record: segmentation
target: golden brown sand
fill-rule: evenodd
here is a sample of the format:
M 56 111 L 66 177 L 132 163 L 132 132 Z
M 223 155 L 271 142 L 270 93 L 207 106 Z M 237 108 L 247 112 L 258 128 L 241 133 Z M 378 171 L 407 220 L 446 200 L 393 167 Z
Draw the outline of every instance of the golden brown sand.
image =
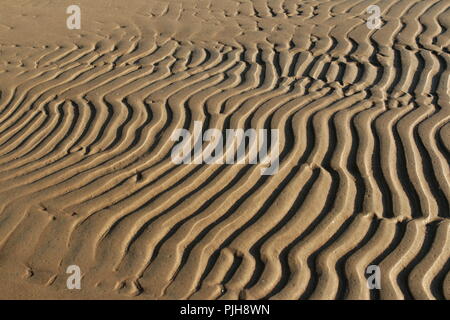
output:
M 126 0 L 76 0 L 2 0 L 0 24 L 0 298 L 237 299 L 450 299 L 450 177 L 449 170 L 450 148 L 450 9 L 448 0 Z M 175 165 L 171 160 L 171 133 L 178 128 L 192 129 L 194 121 L 202 121 L 207 128 L 271 128 L 280 130 L 280 166 L 277 175 L 261 176 L 260 165 Z M 83 276 L 81 291 L 66 288 L 68 265 L 79 265 Z M 369 265 L 378 265 L 381 271 L 381 290 L 368 290 L 365 271 Z M 66 8 L 74 3 L 81 7 L 81 30 L 68 30 Z M 368 5 L 380 6 L 383 24 L 380 30 L 366 27 Z

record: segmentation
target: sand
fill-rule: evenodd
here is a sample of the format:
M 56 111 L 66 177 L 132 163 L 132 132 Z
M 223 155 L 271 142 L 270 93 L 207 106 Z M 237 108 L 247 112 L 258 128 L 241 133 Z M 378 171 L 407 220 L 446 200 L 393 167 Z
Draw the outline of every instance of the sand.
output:
M 5 299 L 450 299 L 450 67 L 450 6 L 447 0 L 126 0 L 76 0 L 2 0 L 0 24 L 0 298 Z M 206 128 L 279 129 L 279 171 L 273 175 L 260 175 L 262 164 L 175 164 L 171 159 L 171 134 L 180 127 L 191 131 L 196 120 Z M 66 8 L 75 3 L 81 8 L 81 29 L 68 30 Z M 78 265 L 82 274 L 81 289 L 67 289 L 68 267 Z M 381 29 L 368 28 L 368 6 L 377 4 L 381 10 Z M 380 289 L 369 289 L 367 269 L 371 264 L 380 267 Z

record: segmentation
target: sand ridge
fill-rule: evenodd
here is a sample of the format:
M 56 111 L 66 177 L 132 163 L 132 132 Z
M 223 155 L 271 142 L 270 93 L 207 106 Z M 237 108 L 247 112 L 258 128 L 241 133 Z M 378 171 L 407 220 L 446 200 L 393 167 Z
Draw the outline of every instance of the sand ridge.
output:
M 450 7 L 446 0 L 371 1 L 367 0 L 141 1 L 78 1 L 82 14 L 81 30 L 67 30 L 65 9 L 71 1 L 7 1 L 0 18 L 0 276 L 8 285 L 0 289 L 1 298 L 21 297 L 175 299 L 450 299 L 450 169 L 449 43 Z M 280 129 L 280 168 L 274 176 L 260 176 L 261 165 L 176 165 L 170 160 L 172 132 L 179 128 L 192 129 L 196 120 L 206 128 Z M 82 291 L 68 292 L 66 266 L 76 264 L 83 272 Z M 374 4 L 381 8 L 383 27 L 373 30 L 366 28 L 367 6 Z M 382 273 L 380 290 L 368 290 L 365 269 L 375 263 Z

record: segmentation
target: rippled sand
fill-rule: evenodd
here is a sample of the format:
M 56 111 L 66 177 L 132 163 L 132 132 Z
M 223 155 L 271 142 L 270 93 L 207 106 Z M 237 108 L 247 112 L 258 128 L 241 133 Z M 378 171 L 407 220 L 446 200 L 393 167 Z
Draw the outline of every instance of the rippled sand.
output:
M 126 0 L 78 0 L 81 10 L 81 30 L 68 30 L 66 9 L 72 2 L 56 0 L 3 0 L 0 15 L 0 298 L 241 299 L 450 299 L 450 94 L 450 8 L 447 0 L 239 0 Z M 210 165 L 202 164 L 175 165 L 171 160 L 171 135 L 178 127 L 192 130 L 194 121 L 201 121 L 204 128 L 280 129 L 280 165 L 277 175 L 261 176 L 261 164 Z M 78 265 L 83 275 L 81 290 L 67 290 L 67 266 Z M 367 28 L 368 8 L 373 3 L 381 8 L 383 24 L 380 30 Z M 381 272 L 381 290 L 368 290 L 366 267 L 377 264 Z

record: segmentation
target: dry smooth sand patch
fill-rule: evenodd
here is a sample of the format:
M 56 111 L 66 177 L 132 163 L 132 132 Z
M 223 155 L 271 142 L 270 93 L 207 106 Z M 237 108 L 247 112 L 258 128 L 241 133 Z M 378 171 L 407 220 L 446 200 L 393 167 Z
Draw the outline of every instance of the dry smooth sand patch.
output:
M 3 0 L 0 21 L 0 298 L 239 299 L 411 299 L 450 299 L 450 169 L 450 54 L 450 8 L 447 0 L 197 0 L 133 0 L 59 1 Z M 192 130 L 194 121 L 202 121 L 204 128 L 270 128 L 280 130 L 280 166 L 277 175 L 261 176 L 261 164 L 211 165 L 199 164 L 177 165 L 171 161 L 171 133 L 178 128 Z M 66 8 L 74 3 L 81 7 L 81 30 L 66 29 Z M 67 266 L 78 265 L 83 275 L 81 290 L 67 290 Z M 380 266 L 381 290 L 368 290 L 365 271 L 370 264 Z M 383 24 L 379 30 L 367 28 L 368 6 L 380 6 Z

